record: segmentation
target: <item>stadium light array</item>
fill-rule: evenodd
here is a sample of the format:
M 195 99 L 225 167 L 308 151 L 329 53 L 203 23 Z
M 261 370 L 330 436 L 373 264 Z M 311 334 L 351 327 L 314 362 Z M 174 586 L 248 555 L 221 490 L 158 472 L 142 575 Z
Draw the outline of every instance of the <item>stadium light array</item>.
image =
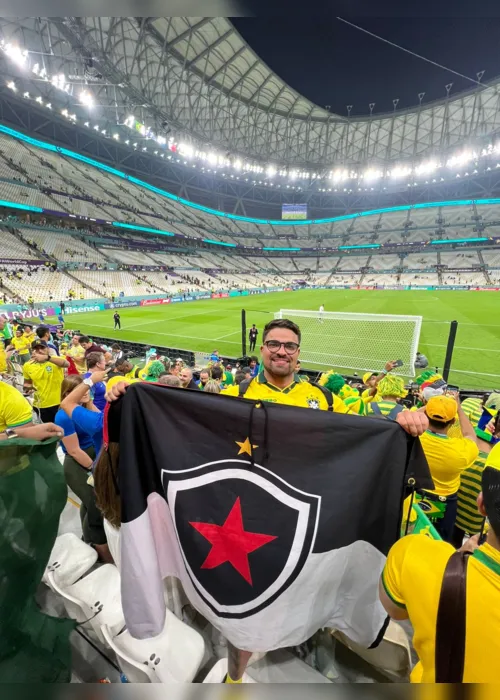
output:
M 93 95 L 87 90 L 82 90 L 79 95 L 79 100 L 81 104 L 89 108 L 93 108 L 95 103 L 94 100 Z
M 343 165 L 333 170 L 318 172 L 297 169 L 270 163 L 264 164 L 241 160 L 240 156 L 229 153 L 222 154 L 197 148 L 195 143 L 178 142 L 172 135 L 168 137 L 154 132 L 150 127 L 138 121 L 134 115 L 128 115 L 122 125 L 140 134 L 142 138 L 153 140 L 160 146 L 164 148 L 168 159 L 172 161 L 172 153 L 195 162 L 189 163 L 182 161 L 191 167 L 201 167 L 205 173 L 204 163 L 210 165 L 206 172 L 218 173 L 225 176 L 232 174 L 224 169 L 233 170 L 242 174 L 260 175 L 265 178 L 257 182 L 270 186 L 282 186 L 276 182 L 270 182 L 265 179 L 274 180 L 278 177 L 285 181 L 315 181 L 319 185 L 331 180 L 334 185 L 340 185 L 350 180 L 354 182 L 352 187 L 344 187 L 343 191 L 349 193 L 357 186 L 361 192 L 363 181 L 367 184 L 380 180 L 409 180 L 407 187 L 417 186 L 419 179 L 428 177 L 443 167 L 451 171 L 449 177 L 465 177 L 464 166 L 472 164 L 471 172 L 477 175 L 480 158 L 492 158 L 496 154 L 500 154 L 500 140 L 476 149 L 469 147 L 451 154 L 441 162 L 436 158 L 418 163 L 396 163 L 383 171 L 379 165 L 367 166 L 364 172 L 357 172 Z M 73 94 L 74 87 L 63 72 L 52 75 L 48 74 L 44 66 L 39 64 L 39 54 L 32 54 L 16 44 L 0 40 L 0 50 L 18 67 L 27 68 L 38 78 L 51 83 L 53 87 L 67 94 Z M 78 100 L 84 107 L 92 108 L 95 104 L 93 94 L 85 88 L 79 93 Z M 35 99 L 38 104 L 43 105 L 42 96 L 34 97 L 27 91 L 22 94 L 25 99 Z M 11 79 L 6 86 L 15 93 L 18 87 Z M 76 114 L 64 114 L 66 118 L 76 123 L 77 119 Z M 97 125 L 93 128 L 106 136 L 106 130 Z M 492 163 L 485 163 L 484 172 L 491 171 Z M 154 150 L 154 154 L 164 159 L 165 153 Z M 290 189 L 302 190 L 301 185 L 295 185 Z M 46 103 L 46 108 L 52 109 L 51 103 Z M 318 188 L 325 192 L 332 189 Z M 131 140 L 127 139 L 124 143 L 129 145 Z M 439 177 L 439 181 L 443 182 L 445 177 Z M 173 162 L 182 162 L 174 158 Z M 138 149 L 135 142 L 133 148 Z
M 373 168 L 369 168 L 364 172 L 362 177 L 367 181 L 374 181 L 379 179 L 383 177 L 384 174 L 382 170 Z
M 14 62 L 17 66 L 22 68 L 25 67 L 28 60 L 28 55 L 29 55 L 27 50 L 22 50 L 17 44 L 5 43 L 3 40 L 0 45 L 7 57 Z

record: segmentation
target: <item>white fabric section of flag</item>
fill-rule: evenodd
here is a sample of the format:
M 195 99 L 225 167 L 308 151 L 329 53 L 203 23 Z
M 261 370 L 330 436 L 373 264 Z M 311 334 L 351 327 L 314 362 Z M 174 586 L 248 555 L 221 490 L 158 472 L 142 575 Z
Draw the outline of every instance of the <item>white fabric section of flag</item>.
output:
M 179 578 L 192 605 L 238 648 L 251 651 L 266 651 L 302 643 L 321 627 L 330 627 L 340 630 L 357 643 L 368 646 L 375 641 L 387 617 L 378 599 L 378 581 L 386 558 L 374 547 L 365 541 L 357 541 L 348 546 L 327 552 L 311 554 L 295 581 L 273 602 L 255 614 L 241 619 L 219 617 L 200 597 L 187 573 L 177 540 L 175 529 L 167 503 L 158 493 L 149 495 L 147 511 L 133 521 L 122 525 L 122 601 L 125 617 L 130 633 L 139 639 L 158 635 L 164 627 L 165 605 L 162 593 L 162 579 L 170 575 Z

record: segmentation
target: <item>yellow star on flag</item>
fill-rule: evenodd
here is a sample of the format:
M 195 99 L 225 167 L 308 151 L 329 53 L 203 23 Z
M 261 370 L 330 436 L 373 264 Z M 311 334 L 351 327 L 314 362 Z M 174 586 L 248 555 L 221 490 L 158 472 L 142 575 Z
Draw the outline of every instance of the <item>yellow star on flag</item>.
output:
M 240 449 L 238 453 L 238 455 L 246 453 L 250 456 L 252 456 L 252 449 L 254 449 L 258 448 L 258 445 L 251 445 L 250 442 L 249 438 L 247 437 L 244 442 L 241 442 L 235 441 L 237 445 L 238 445 Z

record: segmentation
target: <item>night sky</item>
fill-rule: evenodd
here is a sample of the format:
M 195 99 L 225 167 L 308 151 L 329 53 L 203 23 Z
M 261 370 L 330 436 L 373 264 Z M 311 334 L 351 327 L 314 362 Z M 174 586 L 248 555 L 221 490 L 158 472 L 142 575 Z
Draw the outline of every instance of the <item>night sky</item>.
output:
M 399 98 L 398 110 L 418 105 L 418 93 L 425 92 L 423 104 L 446 97 L 445 85 L 453 81 L 452 94 L 474 87 L 473 83 L 407 54 L 340 22 L 335 16 L 341 14 L 338 9 L 322 16 L 303 17 L 294 13 L 276 16 L 231 19 L 237 29 L 254 50 L 278 75 L 299 92 L 321 106 L 330 105 L 332 112 L 347 115 L 346 105 L 353 105 L 351 115 L 369 115 L 369 102 L 375 102 L 374 113 L 393 111 L 393 98 Z M 344 17 L 370 31 L 463 74 L 476 78 L 476 73 L 484 69 L 483 83 L 500 76 L 500 16 L 495 17 L 355 17 L 343 12 Z

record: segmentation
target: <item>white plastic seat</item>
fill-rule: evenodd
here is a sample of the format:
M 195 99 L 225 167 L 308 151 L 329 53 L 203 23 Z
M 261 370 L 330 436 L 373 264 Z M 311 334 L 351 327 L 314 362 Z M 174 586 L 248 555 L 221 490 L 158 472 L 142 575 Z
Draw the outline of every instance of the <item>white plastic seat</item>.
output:
M 172 612 L 167 609 L 164 628 L 160 635 L 154 638 L 139 640 L 132 637 L 127 629 L 123 630 L 118 636 L 114 636 L 108 627 L 103 626 L 102 633 L 106 643 L 116 653 L 120 667 L 130 682 L 141 683 L 177 683 L 192 682 L 200 667 L 205 651 L 205 644 L 202 636 L 195 630 L 179 620 Z
M 102 643 L 106 643 L 101 630 L 102 625 L 106 625 L 114 636 L 125 627 L 125 622 L 121 602 L 120 589 L 120 575 L 118 570 L 113 564 L 105 564 L 68 588 L 61 588 L 56 583 L 52 572 L 48 574 L 49 584 L 62 598 L 69 617 L 80 623 L 85 623 L 86 628 L 93 633 Z
M 85 543 L 73 533 L 66 533 L 57 537 L 50 555 L 42 580 L 51 587 L 53 587 L 51 581 L 54 581 L 59 588 L 66 588 L 72 585 L 92 568 L 96 562 L 98 557 L 97 552 L 89 545 Z M 49 580 L 49 574 L 53 575 Z
M 408 680 L 412 666 L 410 646 L 406 633 L 402 627 L 391 619 L 382 640 L 376 648 L 368 649 L 354 642 L 341 632 L 337 631 L 333 632 L 334 637 L 366 661 L 384 673 L 399 680 Z

